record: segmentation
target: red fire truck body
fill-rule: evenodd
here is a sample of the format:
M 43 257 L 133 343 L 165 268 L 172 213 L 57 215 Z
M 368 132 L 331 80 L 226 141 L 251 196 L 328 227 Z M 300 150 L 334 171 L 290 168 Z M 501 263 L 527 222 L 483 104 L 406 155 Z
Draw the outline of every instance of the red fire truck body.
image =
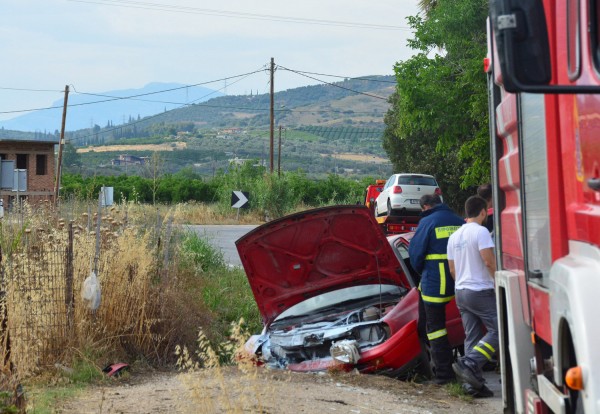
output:
M 505 412 L 528 413 L 600 413 L 600 87 L 600 3 L 571 0 L 525 0 L 520 4 L 515 0 L 492 0 L 489 33 L 489 50 L 486 66 L 490 104 L 490 125 L 495 214 L 495 235 L 498 270 L 495 276 L 499 319 L 501 364 Z M 546 23 L 550 81 L 542 87 L 534 81 L 527 83 L 527 70 L 506 75 L 519 54 L 505 48 L 529 41 L 516 34 L 520 30 L 536 32 L 528 18 L 535 20 L 535 12 L 519 9 L 541 6 Z M 514 29 L 513 38 L 498 39 L 498 32 Z M 514 78 L 518 81 L 528 87 L 508 85 Z

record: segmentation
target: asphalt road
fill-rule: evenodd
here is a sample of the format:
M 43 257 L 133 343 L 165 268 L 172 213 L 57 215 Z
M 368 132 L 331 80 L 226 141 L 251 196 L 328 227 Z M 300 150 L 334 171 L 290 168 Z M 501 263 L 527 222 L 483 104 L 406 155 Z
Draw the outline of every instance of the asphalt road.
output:
M 202 236 L 207 238 L 210 243 L 216 248 L 221 250 L 227 265 L 241 267 L 242 265 L 235 245 L 235 241 L 258 226 L 254 225 L 188 225 L 187 227 Z

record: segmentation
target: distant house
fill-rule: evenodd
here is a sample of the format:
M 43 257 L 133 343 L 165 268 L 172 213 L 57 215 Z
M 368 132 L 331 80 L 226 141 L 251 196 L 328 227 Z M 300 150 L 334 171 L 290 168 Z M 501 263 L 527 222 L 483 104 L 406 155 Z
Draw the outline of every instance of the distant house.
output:
M 44 141 L 0 139 L 0 157 L 1 161 L 0 180 L 0 196 L 6 209 L 15 204 L 17 197 L 21 200 L 25 199 L 33 203 L 44 200 L 54 200 L 55 172 L 55 147 L 59 141 Z
M 122 166 L 133 165 L 145 165 L 149 157 L 140 157 L 126 154 L 122 154 L 116 159 L 111 160 L 112 166 L 119 166 L 124 165 Z

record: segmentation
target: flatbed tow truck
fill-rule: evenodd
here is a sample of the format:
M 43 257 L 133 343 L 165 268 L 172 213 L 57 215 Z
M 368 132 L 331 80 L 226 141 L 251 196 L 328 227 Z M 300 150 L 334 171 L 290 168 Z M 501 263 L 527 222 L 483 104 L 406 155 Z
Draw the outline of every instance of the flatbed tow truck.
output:
M 401 215 L 397 214 L 393 214 L 390 216 L 376 216 L 376 220 L 380 225 L 386 235 L 391 235 L 405 233 L 415 231 L 420 219 L 419 213 L 407 213 Z M 384 187 L 386 180 L 376 180 L 375 184 L 372 184 L 366 187 L 364 204 L 374 213 L 374 204 L 375 200 Z
M 417 227 L 418 223 L 420 219 L 420 215 L 398 215 L 384 216 L 376 217 L 376 220 L 380 225 L 385 234 L 388 235 L 400 234 L 415 231 Z

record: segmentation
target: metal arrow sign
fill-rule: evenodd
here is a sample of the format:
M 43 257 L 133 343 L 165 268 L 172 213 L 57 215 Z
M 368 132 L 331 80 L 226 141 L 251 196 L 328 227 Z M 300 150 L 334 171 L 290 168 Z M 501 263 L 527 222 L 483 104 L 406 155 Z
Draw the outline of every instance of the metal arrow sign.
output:
M 231 207 L 239 209 L 240 208 L 247 208 L 248 206 L 248 202 L 249 194 L 248 192 L 238 191 L 234 191 L 232 192 L 231 201 Z

